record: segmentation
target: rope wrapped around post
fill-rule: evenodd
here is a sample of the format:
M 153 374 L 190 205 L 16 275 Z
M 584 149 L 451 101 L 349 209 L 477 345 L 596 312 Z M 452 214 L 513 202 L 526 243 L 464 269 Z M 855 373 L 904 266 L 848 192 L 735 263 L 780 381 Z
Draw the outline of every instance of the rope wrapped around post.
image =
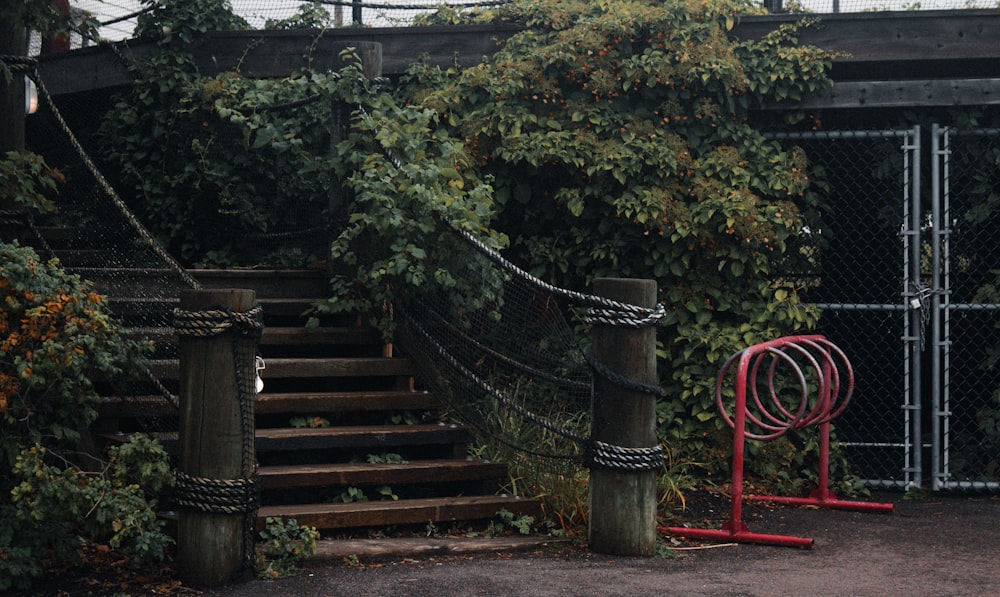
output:
M 208 337 L 220 335 L 228 331 L 232 330 L 241 336 L 254 339 L 259 339 L 263 331 L 263 324 L 261 320 L 262 308 L 259 304 L 242 313 L 223 308 L 195 312 L 175 309 L 173 315 L 173 324 L 175 332 L 178 336 L 195 337 Z
M 255 439 L 254 408 L 256 393 L 255 375 L 256 343 L 263 333 L 262 308 L 254 302 L 254 292 L 247 290 L 190 290 L 181 293 L 181 307 L 173 311 L 173 328 L 181 343 L 181 463 L 176 475 L 175 504 L 182 512 L 178 540 L 178 556 L 182 575 L 193 584 L 208 586 L 229 582 L 241 570 L 253 570 L 255 562 L 254 549 L 260 490 L 254 448 Z
M 650 447 L 623 447 L 600 441 L 594 440 L 588 443 L 590 466 L 629 471 L 656 470 L 662 468 L 665 450 L 661 444 Z M 651 328 L 657 326 L 665 314 L 665 309 L 661 303 L 652 308 L 611 301 L 607 301 L 605 305 L 591 307 L 588 311 L 586 321 L 592 325 L 633 329 Z M 595 358 L 592 347 L 585 352 L 585 358 L 595 375 L 627 391 L 660 397 L 664 394 L 661 386 L 642 382 L 620 374 Z
M 232 479 L 220 480 L 194 476 L 178 471 L 176 475 L 176 485 L 174 489 L 173 500 L 178 507 L 196 509 L 208 513 L 231 514 L 257 512 L 259 508 L 259 483 L 257 479 Z

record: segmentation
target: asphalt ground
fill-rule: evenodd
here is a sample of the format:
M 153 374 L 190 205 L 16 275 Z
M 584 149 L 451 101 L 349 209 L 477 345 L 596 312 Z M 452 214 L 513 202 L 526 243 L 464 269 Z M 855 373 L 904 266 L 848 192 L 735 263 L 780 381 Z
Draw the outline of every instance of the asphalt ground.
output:
M 935 495 L 919 499 L 905 499 L 901 493 L 875 494 L 870 501 L 893 502 L 894 512 L 888 514 L 782 506 L 746 505 L 743 518 L 752 532 L 813 538 L 812 549 L 705 541 L 680 541 L 671 557 L 638 558 L 596 554 L 584 546 L 559 543 L 513 551 L 468 553 L 423 551 L 367 554 L 361 546 L 350 546 L 351 553 L 327 550 L 324 556 L 310 561 L 299 575 L 274 581 L 256 580 L 201 592 L 207 596 L 429 596 L 636 596 L 693 595 L 738 597 L 789 596 L 948 596 L 977 597 L 1000 596 L 1000 497 L 985 495 Z M 720 513 L 714 507 L 689 512 L 676 524 L 716 524 L 728 516 L 724 504 Z

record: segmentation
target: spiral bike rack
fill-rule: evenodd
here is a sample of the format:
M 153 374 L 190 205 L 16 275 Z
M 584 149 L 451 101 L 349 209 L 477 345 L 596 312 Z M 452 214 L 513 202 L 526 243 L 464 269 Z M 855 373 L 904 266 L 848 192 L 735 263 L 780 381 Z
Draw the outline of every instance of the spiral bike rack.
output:
M 765 441 L 777 439 L 792 431 L 819 426 L 819 457 L 818 488 L 805 498 L 776 496 L 747 496 L 751 500 L 838 509 L 878 512 L 893 512 L 893 504 L 838 500 L 829 489 L 830 423 L 842 413 L 849 403 L 854 386 L 854 374 L 849 360 L 837 346 L 820 334 L 785 337 L 754 345 L 731 356 L 721 369 L 716 383 L 716 402 L 723 419 L 734 431 L 732 466 L 732 489 L 730 519 L 719 529 L 700 529 L 670 526 L 667 531 L 677 536 L 807 548 L 813 546 L 813 538 L 753 533 L 742 520 L 744 451 L 746 439 Z M 723 388 L 733 365 L 737 365 L 734 384 L 735 402 L 732 417 L 728 412 L 723 399 Z M 810 372 L 814 373 L 813 387 L 818 385 L 816 393 L 810 393 Z M 798 402 L 788 388 L 797 382 Z M 766 370 L 766 380 L 758 377 Z M 783 375 L 778 376 L 779 366 Z

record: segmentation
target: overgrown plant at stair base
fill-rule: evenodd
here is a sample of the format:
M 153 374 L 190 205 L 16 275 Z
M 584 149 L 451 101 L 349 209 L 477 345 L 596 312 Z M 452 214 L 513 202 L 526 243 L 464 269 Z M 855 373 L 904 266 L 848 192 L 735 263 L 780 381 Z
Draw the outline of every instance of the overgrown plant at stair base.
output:
M 65 273 L 56 260 L 44 261 L 33 249 L 0 241 L 0 590 L 25 589 L 44 573 L 44 561 L 79 562 L 83 541 L 104 542 L 136 565 L 163 559 L 171 542 L 155 515 L 156 495 L 173 481 L 166 453 L 158 444 L 140 436 L 131 442 L 111 449 L 106 458 L 82 450 L 99 401 L 93 380 L 125 379 L 126 372 L 141 369 L 146 346 L 123 337 L 116 321 L 110 315 L 103 298 L 77 277 Z M 34 155 L 12 152 L 0 164 L 0 203 L 30 209 L 51 207 L 51 194 L 63 176 Z

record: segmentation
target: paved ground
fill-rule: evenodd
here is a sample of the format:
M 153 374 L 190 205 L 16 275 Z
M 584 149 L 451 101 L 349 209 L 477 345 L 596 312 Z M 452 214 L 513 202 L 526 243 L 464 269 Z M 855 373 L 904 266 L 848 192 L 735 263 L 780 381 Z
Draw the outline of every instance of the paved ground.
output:
M 358 556 L 362 567 L 346 567 L 342 558 L 330 557 L 315 561 L 299 576 L 278 581 L 254 581 L 203 593 L 207 596 L 425 596 L 432 597 L 509 595 L 602 597 L 684 595 L 744 597 L 769 596 L 947 596 L 980 597 L 1000 595 L 1000 498 L 988 496 L 955 496 L 903 501 L 901 494 L 874 495 L 872 500 L 893 502 L 897 509 L 891 514 L 748 506 L 743 517 L 753 532 L 806 536 L 816 540 L 812 550 L 747 544 L 678 551 L 676 559 L 618 557 L 595 554 L 584 548 L 561 546 L 516 553 L 372 558 Z M 703 520 L 705 511 L 690 515 Z

